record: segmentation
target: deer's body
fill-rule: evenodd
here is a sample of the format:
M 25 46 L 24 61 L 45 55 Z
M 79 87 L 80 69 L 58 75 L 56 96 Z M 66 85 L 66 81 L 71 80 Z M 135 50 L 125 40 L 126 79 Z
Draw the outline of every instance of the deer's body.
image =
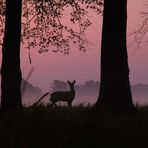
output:
M 51 106 L 55 104 L 56 102 L 60 101 L 67 102 L 68 106 L 71 107 L 72 107 L 72 101 L 74 100 L 75 96 L 75 92 L 74 88 L 75 80 L 73 82 L 67 81 L 70 87 L 70 91 L 58 91 L 54 92 L 51 94 L 50 95 L 50 101 L 52 102 Z

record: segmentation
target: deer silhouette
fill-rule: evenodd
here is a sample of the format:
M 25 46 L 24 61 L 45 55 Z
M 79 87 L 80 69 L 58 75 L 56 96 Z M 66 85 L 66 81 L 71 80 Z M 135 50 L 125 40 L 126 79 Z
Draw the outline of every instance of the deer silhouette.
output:
M 74 100 L 75 96 L 75 92 L 74 85 L 76 81 L 75 80 L 73 81 L 67 81 L 67 82 L 70 87 L 70 91 L 58 91 L 54 92 L 51 94 L 50 95 L 50 100 L 52 103 L 50 106 L 56 105 L 56 102 L 60 101 L 65 102 L 67 102 L 69 108 L 73 107 L 72 106 L 72 101 Z

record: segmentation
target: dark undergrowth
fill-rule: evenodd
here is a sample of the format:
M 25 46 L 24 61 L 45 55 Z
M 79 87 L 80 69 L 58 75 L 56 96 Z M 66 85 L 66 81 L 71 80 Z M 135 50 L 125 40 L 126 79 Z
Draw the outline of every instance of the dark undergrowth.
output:
M 51 108 L 48 106 L 41 105 L 34 108 L 32 107 L 25 107 L 24 117 L 12 119 L 9 115 L 4 119 L 0 119 L 0 148 L 117 148 L 148 148 L 148 107 L 146 106 L 137 107 L 137 113 L 132 115 L 114 115 L 107 112 L 104 112 L 93 115 L 90 112 L 90 107 L 77 106 L 71 109 L 71 110 L 66 107 L 55 107 Z

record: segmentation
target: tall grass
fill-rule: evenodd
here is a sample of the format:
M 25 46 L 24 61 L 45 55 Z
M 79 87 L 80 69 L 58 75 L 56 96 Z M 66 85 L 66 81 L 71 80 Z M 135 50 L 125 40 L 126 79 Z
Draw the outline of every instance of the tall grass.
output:
M 71 109 L 71 110 L 66 107 L 55 107 L 51 108 L 48 106 L 40 105 L 36 107 L 24 107 L 25 112 L 23 117 L 21 118 L 12 119 L 8 117 L 4 119 L 0 119 L 0 148 L 80 148 L 128 148 L 148 148 L 148 107 L 146 106 L 141 107 L 137 105 L 137 113 L 133 115 L 128 115 L 116 116 L 107 112 L 101 113 L 96 114 L 98 115 L 92 115 L 90 112 L 90 107 L 77 106 Z

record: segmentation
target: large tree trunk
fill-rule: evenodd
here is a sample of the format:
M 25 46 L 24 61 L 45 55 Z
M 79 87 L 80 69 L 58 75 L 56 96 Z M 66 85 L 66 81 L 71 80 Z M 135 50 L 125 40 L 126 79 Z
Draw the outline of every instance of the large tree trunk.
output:
M 2 54 L 2 60 L 1 75 L 2 79 L 1 84 L 1 109 L 2 113 L 13 111 L 19 112 L 22 111 L 21 92 L 21 82 L 22 78 L 20 66 L 20 48 L 21 28 L 21 14 L 22 4 L 22 0 L 6 0 L 6 11 L 5 30 L 3 43 Z
M 97 101 L 95 106 L 98 108 L 104 107 L 110 109 L 114 109 L 122 111 L 126 111 L 133 110 L 132 96 L 131 94 L 129 78 L 129 74 L 128 59 L 127 55 L 126 36 L 126 30 L 127 12 L 126 8 L 127 4 L 127 0 L 104 0 L 104 8 L 103 27 L 102 36 L 101 57 L 101 76 L 100 93 Z

